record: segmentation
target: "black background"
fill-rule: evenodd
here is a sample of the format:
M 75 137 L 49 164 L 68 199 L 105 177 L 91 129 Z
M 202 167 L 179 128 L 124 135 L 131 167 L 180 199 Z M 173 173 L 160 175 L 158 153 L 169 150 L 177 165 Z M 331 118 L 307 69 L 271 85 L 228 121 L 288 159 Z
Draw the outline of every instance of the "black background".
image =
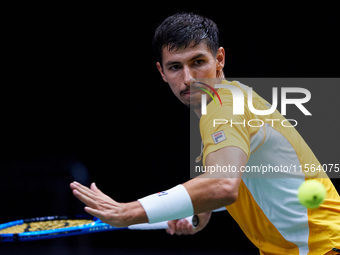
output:
M 190 11 L 212 18 L 220 28 L 222 45 L 226 51 L 225 73 L 227 77 L 339 77 L 338 20 L 331 6 L 264 6 L 234 5 L 217 3 L 212 6 L 200 5 L 181 6 L 177 3 L 166 2 L 148 6 L 144 3 L 115 4 L 102 6 L 90 4 L 46 4 L 16 3 L 2 7 L 1 49 L 0 138 L 0 168 L 2 175 L 0 188 L 2 195 L 0 222 L 45 215 L 83 213 L 83 206 L 72 196 L 68 184 L 75 179 L 86 184 L 95 181 L 100 189 L 120 202 L 132 201 L 151 193 L 167 189 L 189 179 L 189 171 L 185 170 L 189 165 L 189 110 L 176 99 L 157 71 L 151 43 L 154 29 L 169 15 L 182 11 Z M 257 253 L 257 249 L 253 246 L 226 212 L 215 213 L 207 228 L 197 235 L 185 237 L 170 237 L 163 231 L 104 233 L 22 244 L 1 244 L 0 249 L 10 254 L 53 254 L 99 254 L 127 252 L 137 254 L 180 253 L 201 252 L 244 251 Z M 304 137 L 304 131 L 309 133 L 308 144 L 313 136 L 325 131 L 325 127 L 319 124 L 299 131 Z M 337 150 L 337 143 L 327 147 L 323 142 L 319 151 Z M 334 158 L 330 163 L 339 163 L 338 158 Z M 335 185 L 339 188 L 339 180 L 334 180 Z

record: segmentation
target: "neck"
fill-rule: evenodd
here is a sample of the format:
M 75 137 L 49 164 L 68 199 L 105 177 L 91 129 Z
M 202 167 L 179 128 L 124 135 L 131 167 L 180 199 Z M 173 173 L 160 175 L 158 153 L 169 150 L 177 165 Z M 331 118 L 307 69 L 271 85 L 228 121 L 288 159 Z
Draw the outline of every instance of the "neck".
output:
M 200 119 L 202 115 L 201 114 L 201 108 L 198 108 L 194 109 L 194 111 L 198 117 Z

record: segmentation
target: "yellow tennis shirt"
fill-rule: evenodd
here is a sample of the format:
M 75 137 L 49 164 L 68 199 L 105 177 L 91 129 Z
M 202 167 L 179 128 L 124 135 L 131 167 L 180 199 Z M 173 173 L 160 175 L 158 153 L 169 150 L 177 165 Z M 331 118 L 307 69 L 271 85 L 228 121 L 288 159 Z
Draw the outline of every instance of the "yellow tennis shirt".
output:
M 325 254 L 333 248 L 340 248 L 340 197 L 328 176 L 322 169 L 316 170 L 309 168 L 313 163 L 316 169 L 320 164 L 316 157 L 298 132 L 277 110 L 269 115 L 255 115 L 248 108 L 247 86 L 235 81 L 231 82 L 223 81 L 223 83 L 235 86 L 243 91 L 244 99 L 244 115 L 233 115 L 233 98 L 230 90 L 224 88 L 217 90 L 223 105 L 216 105 L 212 100 L 207 106 L 207 114 L 202 116 L 200 122 L 200 132 L 204 146 L 203 153 L 203 162 L 205 166 L 205 158 L 210 153 L 226 146 L 234 146 L 243 150 L 248 156 L 247 162 L 239 189 L 238 198 L 236 202 L 226 207 L 228 211 L 237 222 L 245 234 L 255 246 L 259 248 L 261 254 L 303 254 L 316 255 Z M 323 204 L 317 209 L 308 209 L 300 204 L 297 197 L 298 188 L 307 178 L 315 178 L 326 186 L 327 196 Z M 272 106 L 253 91 L 253 107 L 258 110 L 267 110 Z

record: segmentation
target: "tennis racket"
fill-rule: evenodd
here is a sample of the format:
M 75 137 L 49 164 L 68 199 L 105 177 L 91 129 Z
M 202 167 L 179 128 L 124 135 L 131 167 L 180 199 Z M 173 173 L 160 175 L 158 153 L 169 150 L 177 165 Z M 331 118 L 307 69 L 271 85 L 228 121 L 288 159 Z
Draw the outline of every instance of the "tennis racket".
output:
M 148 223 L 132 225 L 127 227 L 117 228 L 102 222 L 101 220 L 93 216 L 81 215 L 76 215 L 75 217 L 63 216 L 54 216 L 40 217 L 14 221 L 6 223 L 0 224 L 0 242 L 30 241 L 62 237 L 91 233 L 108 231 L 123 230 L 129 229 L 132 230 L 151 230 L 164 229 L 168 228 L 167 221 L 150 224 Z M 198 224 L 198 220 L 197 216 L 191 216 L 186 218 L 195 228 Z

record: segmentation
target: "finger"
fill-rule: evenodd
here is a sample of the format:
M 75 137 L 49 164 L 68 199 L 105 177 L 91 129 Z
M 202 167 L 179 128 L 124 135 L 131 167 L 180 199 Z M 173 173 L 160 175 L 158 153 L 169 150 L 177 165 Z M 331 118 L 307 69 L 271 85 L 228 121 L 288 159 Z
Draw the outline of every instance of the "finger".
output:
M 182 230 L 182 221 L 180 220 L 178 220 L 176 224 L 176 229 L 175 233 L 178 235 L 182 235 L 183 234 L 181 228 Z
M 173 233 L 170 228 L 167 228 L 166 231 L 167 234 L 173 235 Z
M 78 191 L 78 192 L 91 198 L 94 200 L 96 199 L 96 194 L 90 189 L 85 186 L 80 184 L 81 183 L 74 182 L 74 186 L 75 188 L 73 189 Z
M 70 187 L 72 190 L 76 188 L 76 185 L 73 181 L 71 184 L 70 182 Z
M 91 183 L 90 189 L 95 192 L 98 193 L 96 192 L 101 192 L 97 187 L 95 183 L 93 183 L 95 182 Z
M 83 194 L 91 198 L 96 201 L 97 201 L 99 197 L 103 199 L 104 200 L 114 200 L 102 192 L 98 189 L 95 183 L 92 183 L 90 187 L 91 188 L 85 187 L 87 186 L 82 185 L 79 183 L 75 183 L 76 189 Z
M 93 202 L 98 200 L 95 195 L 88 193 L 87 193 L 83 191 L 78 189 L 74 189 L 73 192 L 74 195 L 79 199 L 86 204 L 87 204 L 87 200 L 89 202 Z
M 91 198 L 88 196 L 81 193 L 76 189 L 75 190 L 74 188 L 73 193 L 76 197 L 77 198 L 82 202 L 88 206 L 92 207 L 96 207 L 97 205 L 96 201 Z
M 100 189 L 99 190 L 94 182 L 93 182 L 90 187 L 91 190 L 98 195 L 102 196 L 103 197 L 108 197 L 107 195 L 103 193 Z
M 73 184 L 76 189 L 81 190 L 85 192 L 92 192 L 93 194 L 93 191 L 89 188 L 75 181 L 74 180 Z
M 187 226 L 187 230 L 188 234 L 192 235 L 196 233 L 194 229 L 192 224 L 188 224 Z
M 181 226 L 181 230 L 183 235 L 187 235 L 189 234 L 188 229 L 189 222 L 185 219 L 181 219 L 181 224 L 182 222 Z
M 71 185 L 75 187 L 82 184 L 78 183 L 80 182 L 75 181 L 74 180 L 71 184 Z
M 102 212 L 99 210 L 86 206 L 84 209 L 85 211 L 93 216 L 94 216 L 98 218 L 102 218 L 103 216 Z
M 168 226 L 170 227 L 166 230 L 168 234 L 173 235 L 174 235 L 176 228 L 176 223 L 177 221 L 175 220 L 171 220 L 173 221 L 168 221 Z

